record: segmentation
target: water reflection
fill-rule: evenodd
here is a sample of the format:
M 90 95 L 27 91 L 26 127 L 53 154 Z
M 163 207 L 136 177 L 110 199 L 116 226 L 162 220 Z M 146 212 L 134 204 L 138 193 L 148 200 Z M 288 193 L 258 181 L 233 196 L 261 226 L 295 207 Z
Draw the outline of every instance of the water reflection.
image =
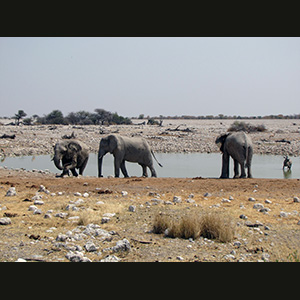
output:
M 283 175 L 285 179 L 293 178 L 292 177 L 292 173 L 291 169 L 285 170 L 284 168 L 283 171 Z

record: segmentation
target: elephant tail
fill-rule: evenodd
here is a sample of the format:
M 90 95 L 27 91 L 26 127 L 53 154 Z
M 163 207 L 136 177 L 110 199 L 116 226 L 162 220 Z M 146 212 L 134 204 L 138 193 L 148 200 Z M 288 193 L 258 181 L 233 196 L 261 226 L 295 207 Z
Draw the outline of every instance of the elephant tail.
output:
M 163 167 L 158 161 L 154 154 L 154 153 L 151 149 L 151 153 L 156 161 L 160 167 Z

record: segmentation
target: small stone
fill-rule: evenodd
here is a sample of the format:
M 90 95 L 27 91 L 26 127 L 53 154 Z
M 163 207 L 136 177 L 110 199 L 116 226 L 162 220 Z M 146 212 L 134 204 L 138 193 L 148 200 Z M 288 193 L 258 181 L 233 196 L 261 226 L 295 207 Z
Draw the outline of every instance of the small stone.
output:
M 223 198 L 221 201 L 223 203 L 231 203 L 231 200 Z
M 41 200 L 35 200 L 34 203 L 36 205 L 42 205 L 45 203 Z
M 173 202 L 176 203 L 181 203 L 182 201 L 181 197 L 179 196 L 174 196 L 173 198 Z
M 233 196 L 229 196 L 229 200 L 234 200 Z
M 174 204 L 170 201 L 164 201 L 164 204 L 167 205 L 172 205 Z
M 280 217 L 283 217 L 284 218 L 288 217 L 289 214 L 287 212 L 281 211 L 280 213 Z
M 11 219 L 7 217 L 3 217 L 5 218 L 0 218 L 0 225 L 7 225 L 11 224 Z
M 251 197 L 250 198 L 249 196 L 248 201 L 253 202 L 257 201 L 254 199 L 256 198 Z
M 97 251 L 97 247 L 95 245 L 92 241 L 88 241 L 84 246 L 84 248 L 85 248 L 87 252 L 93 252 Z
M 271 210 L 268 208 L 261 208 L 259 211 L 259 212 L 263 213 L 267 213 Z
M 270 256 L 268 253 L 263 253 L 261 257 L 262 260 L 266 262 L 269 262 Z
M 30 199 L 34 201 L 42 199 L 42 197 L 39 193 L 35 193 L 37 194 Z
M 109 222 L 110 220 L 110 218 L 108 217 L 102 217 L 101 222 L 101 224 L 104 224 Z
M 58 234 L 56 238 L 56 242 L 57 241 L 65 242 L 68 238 L 68 236 L 64 234 Z
M 34 210 L 33 214 L 42 214 L 42 210 L 41 209 L 38 209 Z
M 257 210 L 262 209 L 264 208 L 263 204 L 259 203 L 257 203 L 253 205 L 253 209 L 259 209 Z
M 79 192 L 77 192 L 73 194 L 75 195 L 74 196 L 82 197 L 81 196 L 83 195 Z
M 294 197 L 293 200 L 293 202 L 298 203 L 300 203 L 300 199 L 298 197 Z
M 106 213 L 102 215 L 104 216 L 102 217 L 106 217 L 111 218 L 115 216 L 115 213 Z
M 15 187 L 10 187 L 7 192 L 5 196 L 8 197 L 12 196 L 16 196 L 16 191 Z
M 22 258 L 18 258 L 15 262 L 28 262 L 26 260 Z
M 246 215 L 242 214 L 239 216 L 239 218 L 247 220 L 248 218 Z
M 122 198 L 123 197 L 124 197 L 128 195 L 128 192 L 126 191 L 121 191 Z
M 54 215 L 56 217 L 62 218 L 62 219 L 66 217 L 68 214 L 69 213 L 65 213 L 61 212 Z
M 183 257 L 179 256 L 177 256 L 176 259 L 180 261 L 183 261 L 184 260 Z
M 34 211 L 38 209 L 35 205 L 30 205 L 28 209 L 28 211 Z
M 126 251 L 131 249 L 131 247 L 129 241 L 126 239 L 121 240 L 117 241 L 116 246 L 115 246 L 110 249 L 114 252 Z
M 118 261 L 122 260 L 114 255 L 107 255 L 105 258 L 100 260 L 100 262 L 120 262 Z
M 45 219 L 50 218 L 52 218 L 51 214 L 47 213 L 44 215 L 44 217 Z
M 204 197 L 211 197 L 213 195 L 210 193 L 206 192 L 204 195 Z
M 233 245 L 239 248 L 241 246 L 241 242 L 237 241 L 235 241 Z
M 272 201 L 268 199 L 266 199 L 265 202 L 267 204 L 272 204 Z
M 131 212 L 135 212 L 136 210 L 136 206 L 132 205 L 129 206 L 129 211 Z
M 89 193 L 85 192 L 82 196 L 85 198 L 88 198 L 89 197 Z

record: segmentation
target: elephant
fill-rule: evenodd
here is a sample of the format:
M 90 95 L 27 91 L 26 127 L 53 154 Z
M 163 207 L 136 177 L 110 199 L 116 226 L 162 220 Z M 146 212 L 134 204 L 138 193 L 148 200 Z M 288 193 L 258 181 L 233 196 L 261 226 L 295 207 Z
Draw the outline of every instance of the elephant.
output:
M 237 132 L 233 133 L 227 133 L 220 136 L 214 142 L 219 146 L 222 153 L 223 153 L 222 158 L 222 170 L 220 178 L 229 178 L 229 157 L 231 156 L 234 161 L 234 178 L 246 178 L 245 166 L 248 170 L 248 178 L 252 178 L 251 167 L 252 158 L 253 154 L 253 147 L 252 142 L 249 136 L 244 132 Z M 239 164 L 241 167 L 241 174 L 239 177 Z
M 125 165 L 125 161 L 134 162 L 138 163 L 142 168 L 144 177 L 148 177 L 147 171 L 147 167 L 150 169 L 152 177 L 157 177 L 156 171 L 153 166 L 152 154 L 155 159 L 160 167 L 163 167 L 157 160 L 147 141 L 143 138 L 137 137 L 127 137 L 115 134 L 112 134 L 105 137 L 100 140 L 98 156 L 98 177 L 103 177 L 102 172 L 102 166 L 103 156 L 108 152 L 114 155 L 114 167 L 115 177 L 118 178 L 120 173 L 120 167 L 124 177 L 129 177 Z
M 82 142 L 76 139 L 69 139 L 67 140 L 63 140 L 55 144 L 54 149 L 54 155 L 53 160 L 55 165 L 59 170 L 63 170 L 62 174 L 58 177 L 62 177 L 65 175 L 69 174 L 69 170 L 71 170 L 72 174 L 77 177 L 78 173 L 76 172 L 75 168 L 79 168 L 79 174 L 82 175 L 85 168 L 87 164 L 89 156 L 89 150 L 87 146 Z

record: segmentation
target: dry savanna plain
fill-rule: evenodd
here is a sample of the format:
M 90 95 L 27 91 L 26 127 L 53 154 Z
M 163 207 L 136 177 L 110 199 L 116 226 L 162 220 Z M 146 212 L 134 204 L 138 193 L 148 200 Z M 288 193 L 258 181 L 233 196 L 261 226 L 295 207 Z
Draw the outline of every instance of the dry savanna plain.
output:
M 55 174 L 42 170 L 9 169 L 0 167 L 0 261 L 85 262 L 231 262 L 297 262 L 300 258 L 300 179 L 217 179 L 196 177 L 178 178 L 145 178 L 141 177 L 119 178 L 98 178 L 90 176 L 55 178 Z M 16 135 L 15 139 L 0 139 L 0 156 L 12 156 L 48 154 L 53 153 L 53 146 L 64 135 L 73 133 L 87 144 L 92 152 L 97 152 L 101 136 L 115 132 L 129 136 L 144 136 L 155 152 L 219 152 L 214 140 L 217 136 L 227 131 L 234 120 L 164 120 L 162 126 L 138 125 L 141 120 L 133 120 L 136 125 L 118 126 L 69 126 L 47 125 L 23 126 L 0 125 L 0 134 Z M 300 146 L 300 120 L 243 120 L 251 125 L 264 124 L 267 131 L 250 133 L 254 147 L 254 153 L 299 156 Z

